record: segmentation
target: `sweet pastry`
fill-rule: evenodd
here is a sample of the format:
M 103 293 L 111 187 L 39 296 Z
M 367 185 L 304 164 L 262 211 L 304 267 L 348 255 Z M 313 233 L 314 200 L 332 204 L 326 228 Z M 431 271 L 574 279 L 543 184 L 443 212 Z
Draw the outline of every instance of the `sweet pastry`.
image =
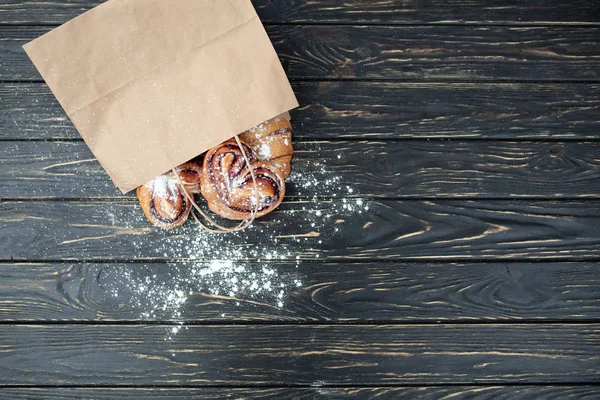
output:
M 258 156 L 258 160 L 269 162 L 279 170 L 284 179 L 291 173 L 291 160 L 293 152 L 292 141 L 291 136 L 292 132 L 290 123 L 288 119 L 281 117 L 276 117 L 248 130 L 240 135 L 240 139 L 254 150 Z
M 201 156 L 189 161 L 137 188 L 137 195 L 145 215 L 153 225 L 163 228 L 175 228 L 186 222 L 193 207 L 197 207 L 192 195 L 200 192 L 207 201 L 209 209 L 222 217 L 234 220 L 245 220 L 249 223 L 255 218 L 265 215 L 279 206 L 285 194 L 285 178 L 291 173 L 291 160 L 293 152 L 290 121 L 282 117 L 276 117 L 246 131 L 240 136 L 249 164 L 245 159 L 237 140 L 229 140 L 207 152 L 203 161 Z M 250 172 L 254 173 L 256 184 Z M 202 214 L 209 220 L 208 215 Z
M 207 201 L 209 209 L 222 217 L 234 220 L 243 220 L 251 218 L 256 209 L 255 217 L 260 217 L 274 210 L 281 202 L 285 193 L 284 177 L 278 168 L 268 162 L 258 160 L 256 153 L 247 145 L 243 143 L 245 153 L 249 161 L 249 166 L 245 160 L 240 147 L 235 140 L 230 140 L 208 151 L 204 159 L 203 168 L 201 176 L 201 193 Z M 251 169 L 256 180 L 256 186 L 252 178 Z
M 178 227 L 187 221 L 191 208 L 189 201 L 183 190 L 176 180 L 169 174 L 163 174 L 150 181 L 143 185 L 138 187 L 136 193 L 144 213 L 149 221 L 155 226 L 167 229 Z
M 176 172 L 179 176 L 179 178 L 188 192 L 192 194 L 200 193 L 200 180 L 202 168 L 202 157 L 198 157 L 183 164 L 182 164 L 170 172 L 171 176 L 176 179 L 174 175 Z

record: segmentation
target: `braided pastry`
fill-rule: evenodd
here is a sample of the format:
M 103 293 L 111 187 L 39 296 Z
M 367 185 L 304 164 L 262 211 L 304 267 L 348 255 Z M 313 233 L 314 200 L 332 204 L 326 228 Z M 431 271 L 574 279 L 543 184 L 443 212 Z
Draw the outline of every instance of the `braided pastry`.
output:
M 280 171 L 270 163 L 258 160 L 255 152 L 248 146 L 243 144 L 245 153 L 250 163 L 248 167 L 238 143 L 234 140 L 230 140 L 208 151 L 204 159 L 201 181 L 201 193 L 207 201 L 209 209 L 222 217 L 234 220 L 242 220 L 250 218 L 255 210 L 258 190 L 258 207 L 255 217 L 260 217 L 270 212 L 280 205 L 285 193 L 285 183 Z M 251 175 L 250 169 L 252 169 L 257 183 L 256 188 Z
M 167 229 L 178 227 L 187 221 L 191 208 L 188 199 L 174 178 L 168 174 L 163 174 L 150 181 L 143 185 L 138 187 L 136 192 L 144 213 L 149 221 L 155 226 Z
M 251 147 L 257 153 L 259 160 L 265 161 L 270 163 L 278 169 L 284 179 L 291 173 L 291 160 L 293 152 L 291 133 L 291 126 L 288 119 L 281 117 L 276 117 L 248 130 L 240 135 L 240 139 Z

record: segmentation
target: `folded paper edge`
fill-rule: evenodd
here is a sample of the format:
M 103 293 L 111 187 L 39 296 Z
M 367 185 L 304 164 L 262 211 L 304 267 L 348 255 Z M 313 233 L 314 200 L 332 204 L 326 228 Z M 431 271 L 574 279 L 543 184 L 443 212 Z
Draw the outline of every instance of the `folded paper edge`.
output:
M 277 118 L 285 118 L 291 121 L 291 116 L 289 111 L 293 109 L 293 108 L 287 111 L 271 117 L 266 120 Z M 140 186 L 138 186 L 131 188 L 114 185 L 124 194 L 126 194 L 136 189 Z M 200 153 L 193 157 L 192 158 L 192 159 L 198 156 L 203 153 Z M 243 133 L 244 132 L 239 132 L 238 135 Z M 165 171 L 166 174 L 169 171 Z

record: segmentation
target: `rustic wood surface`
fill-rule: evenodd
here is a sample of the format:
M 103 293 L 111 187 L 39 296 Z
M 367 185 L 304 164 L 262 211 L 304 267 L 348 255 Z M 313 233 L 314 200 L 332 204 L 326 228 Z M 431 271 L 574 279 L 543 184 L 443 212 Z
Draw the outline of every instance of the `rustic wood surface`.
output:
M 597 140 L 600 129 L 600 85 L 585 83 L 558 84 L 554 83 L 454 83 L 438 82 L 410 83 L 398 82 L 323 81 L 319 82 L 293 82 L 292 86 L 302 107 L 294 111 L 295 139 L 309 140 L 322 139 L 407 139 L 415 138 L 462 139 L 492 139 Z M 79 135 L 68 119 L 46 85 L 41 83 L 0 83 L 0 106 L 4 111 L 0 116 L 0 140 L 44 139 L 80 139 Z
M 597 39 L 600 34 L 600 27 L 516 27 L 494 26 L 479 27 L 469 26 L 384 26 L 296 25 L 275 25 L 267 27 L 267 31 L 291 80 L 305 79 L 328 80 L 364 79 L 409 81 L 431 79 L 502 81 L 587 81 L 600 79 L 600 60 L 597 49 Z M 3 55 L 3 62 L 0 66 L 0 80 L 39 81 L 41 77 L 22 49 L 23 44 L 49 31 L 53 27 L 5 26 L 0 32 L 0 51 Z
M 408 201 L 386 200 L 365 202 L 368 210 L 351 215 L 344 213 L 342 200 L 326 201 L 288 201 L 244 232 L 231 234 L 227 238 L 227 244 L 232 247 L 258 249 L 242 256 L 226 254 L 218 245 L 195 253 L 194 247 L 199 235 L 208 235 L 192 224 L 173 230 L 157 230 L 150 227 L 137 202 L 45 201 L 4 202 L 0 207 L 0 228 L 5 234 L 0 247 L 0 260 L 111 260 L 120 261 L 153 259 L 202 260 L 223 257 L 242 260 L 264 259 L 264 253 L 284 247 L 287 258 L 309 260 L 440 260 L 503 259 L 510 260 L 569 259 L 594 260 L 600 259 L 600 204 L 599 200 L 562 202 L 441 200 L 433 201 Z M 310 216 L 321 212 L 324 222 L 314 225 Z M 181 250 L 190 247 L 191 252 Z
M 162 321 L 193 323 L 252 322 L 288 323 L 339 322 L 355 322 L 388 323 L 392 322 L 471 321 L 586 321 L 600 319 L 600 278 L 596 272 L 599 266 L 596 262 L 491 263 L 405 263 L 391 262 L 325 263 L 303 262 L 298 265 L 283 261 L 276 266 L 280 275 L 298 279 L 303 283 L 290 294 L 285 308 L 275 308 L 267 302 L 255 298 L 237 305 L 238 298 L 223 296 L 216 298 L 194 288 L 188 299 L 189 306 L 184 316 L 171 314 L 161 317 Z M 143 281 L 149 279 L 155 286 L 167 286 L 178 277 L 189 276 L 200 263 L 80 263 L 76 262 L 56 263 L 0 263 L 0 322 L 64 321 L 92 321 L 115 322 L 150 321 L 157 319 L 144 315 L 147 305 L 131 301 L 136 295 L 124 275 Z M 252 263 L 244 262 L 244 268 L 253 268 Z M 121 295 L 113 296 L 116 289 Z
M 508 1 L 498 4 L 477 0 L 253 0 L 288 74 L 302 107 L 293 112 L 296 175 L 289 180 L 286 200 L 277 211 L 257 221 L 249 231 L 210 242 L 193 225 L 167 232 L 150 228 L 133 195 L 118 192 L 82 140 L 20 46 L 100 3 L 96 0 L 4 0 L 0 8 L 0 399 L 258 399 L 597 399 L 600 392 L 600 1 Z M 220 293 L 189 279 L 225 260 L 248 272 L 265 270 L 287 285 L 284 305 L 277 305 L 276 294 Z M 186 293 L 180 304 L 168 296 Z M 148 294 L 146 286 L 165 290 Z
M 416 24 L 422 23 L 457 24 L 502 24 L 507 25 L 532 24 L 594 24 L 600 22 L 600 16 L 597 11 L 597 2 L 581 0 L 547 0 L 543 2 L 530 2 L 524 3 L 517 0 L 503 1 L 501 5 L 495 5 L 479 0 L 433 0 L 425 2 L 410 0 L 252 0 L 262 20 L 266 23 L 323 23 Z M 48 25 L 61 24 L 99 4 L 103 0 L 48 0 L 41 2 L 29 2 L 25 0 L 5 0 L 0 7 L 0 23 L 28 25 Z
M 320 194 L 326 197 L 343 196 L 378 198 L 458 198 L 521 198 L 543 196 L 549 198 L 586 198 L 600 196 L 600 185 L 589 184 L 600 180 L 600 142 L 488 142 L 430 141 L 341 141 L 295 142 L 293 166 L 303 174 L 288 179 L 287 197 L 305 198 L 314 196 L 314 191 L 302 187 L 302 180 L 308 177 L 324 181 L 334 176 L 340 177 L 339 182 Z M 64 199 L 101 198 L 136 198 L 134 193 L 123 195 L 113 185 L 83 141 L 3 141 L 0 150 L 0 198 L 9 199 L 59 198 Z M 526 187 L 521 183 L 525 180 L 531 181 Z
M 189 326 L 174 340 L 164 340 L 166 325 L 24 325 L 0 325 L 0 340 L 5 350 L 0 362 L 3 373 L 0 382 L 6 384 L 52 385 L 58 383 L 68 385 L 98 384 L 143 385 L 285 385 L 293 382 L 303 385 L 351 384 L 355 385 L 467 383 L 473 382 L 502 383 L 521 382 L 525 383 L 558 382 L 592 383 L 599 380 L 600 346 L 598 324 L 495 325 L 324 325 L 223 325 Z
M 431 400 L 454 398 L 485 400 L 554 399 L 583 399 L 594 400 L 600 396 L 600 387 L 589 385 L 565 386 L 542 386 L 538 385 L 520 386 L 464 386 L 433 387 L 357 387 L 345 388 L 335 387 L 289 388 L 204 388 L 200 389 L 188 388 L 41 388 L 11 388 L 3 389 L 3 394 L 9 398 L 17 400 L 30 399 L 48 400 L 63 399 L 69 400 L 80 399 L 110 400 L 127 398 L 159 399 L 178 400 L 182 399 L 205 400 L 217 398 L 291 400 L 363 399 L 390 400 L 412 400 L 416 399 Z

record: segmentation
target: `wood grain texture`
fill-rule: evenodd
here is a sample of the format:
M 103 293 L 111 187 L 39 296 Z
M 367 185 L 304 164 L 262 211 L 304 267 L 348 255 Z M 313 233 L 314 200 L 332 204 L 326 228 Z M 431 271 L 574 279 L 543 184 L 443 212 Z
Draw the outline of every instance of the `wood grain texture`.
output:
M 392 325 L 355 325 L 287 326 L 269 325 L 189 326 L 171 340 L 164 340 L 167 326 L 153 325 L 78 325 L 0 325 L 0 341 L 2 348 L 0 385 L 52 385 L 110 384 L 118 381 L 120 385 L 282 385 L 299 384 L 308 385 L 349 384 L 353 385 L 462 383 L 551 382 L 597 383 L 600 378 L 600 344 L 597 324 L 501 325 Z
M 546 143 L 514 142 L 455 142 L 421 141 L 399 142 L 390 141 L 378 142 L 370 141 L 296 142 L 293 168 L 296 173 L 288 179 L 287 197 L 310 198 L 314 196 L 406 198 L 434 197 L 439 198 L 513 198 L 540 197 L 555 198 L 598 197 L 600 193 L 600 142 L 585 143 L 553 142 Z M 135 198 L 134 191 L 124 196 L 116 188 L 84 142 L 5 141 L 0 148 L 0 199 L 65 198 Z M 311 181 L 320 182 L 321 186 L 307 186 Z M 324 184 L 333 178 L 336 183 Z
M 423 26 L 405 26 L 401 27 L 318 25 L 275 25 L 266 28 L 285 69 L 290 79 L 384 79 L 408 81 L 413 80 L 438 80 L 553 81 L 597 80 L 600 76 L 600 58 L 598 47 L 599 27 L 525 27 Z M 48 31 L 52 27 L 32 27 L 4 26 L 0 31 L 0 52 L 4 56 L 0 67 L 0 80 L 39 81 L 41 77 L 20 46 Z
M 564 84 L 504 83 L 422 83 L 337 81 L 333 82 L 292 82 L 293 89 L 301 105 L 300 109 L 292 111 L 295 138 L 307 140 L 326 139 L 473 138 L 508 139 L 522 138 L 537 139 L 600 139 L 600 85 L 579 83 Z M 0 139 L 71 139 L 80 137 L 62 109 L 46 85 L 41 83 L 0 83 Z
M 260 219 L 248 230 L 225 236 L 208 236 L 191 223 L 181 228 L 167 231 L 154 228 L 146 221 L 138 204 L 131 202 L 5 202 L 0 204 L 0 229 L 3 233 L 0 243 L 0 260 L 72 260 L 197 259 L 228 258 L 242 260 L 264 259 L 265 254 L 280 250 L 284 259 L 338 260 L 343 259 L 371 260 L 430 260 L 511 259 L 596 260 L 600 255 L 600 202 L 595 200 L 585 201 L 444 201 L 367 201 L 358 209 L 351 200 L 284 202 L 278 210 Z
M 284 282 L 300 282 L 286 291 L 284 307 L 274 307 L 275 302 L 266 297 L 256 298 L 241 293 L 235 296 L 214 296 L 207 289 L 211 278 L 200 278 L 194 283 L 185 283 L 190 277 L 199 276 L 197 270 L 208 267 L 206 263 L 158 263 L 152 264 L 130 263 L 93 264 L 83 263 L 0 263 L 0 322 L 57 321 L 102 321 L 106 322 L 156 320 L 188 323 L 235 322 L 362 322 L 483 321 L 557 321 L 600 320 L 600 265 L 596 263 L 449 263 L 427 264 L 384 263 L 300 263 L 278 262 L 269 264 Z M 180 314 L 170 312 L 150 317 L 149 313 L 178 288 L 189 294 Z M 163 298 L 139 292 L 139 285 L 133 282 L 148 282 L 148 286 L 159 288 Z M 260 271 L 261 265 L 239 262 L 244 271 Z
M 188 388 L 28 388 L 3 388 L 2 393 L 5 399 L 22 400 L 89 399 L 100 400 L 133 399 L 204 400 L 229 398 L 236 399 L 266 399 L 315 400 L 344 399 L 413 400 L 417 398 L 421 400 L 457 399 L 498 400 L 542 399 L 554 400 L 567 399 L 594 400 L 600 396 L 600 389 L 596 386 L 585 386 L 505 386 L 405 387 L 362 388 L 358 387 L 344 388 L 318 387 L 306 388 L 204 388 L 200 389 Z
M 133 196 L 121 196 L 113 187 L 22 50 L 21 45 L 97 4 L 99 0 L 2 1 L 0 10 L 0 219 L 0 398 L 20 399 L 131 398 L 438 399 L 600 398 L 600 192 L 600 51 L 600 2 L 583 0 L 530 2 L 510 0 L 497 5 L 478 0 L 253 0 L 302 104 L 294 113 L 296 148 L 295 169 L 303 175 L 290 181 L 287 200 L 278 211 L 258 221 L 249 231 L 224 237 L 207 237 L 192 225 L 168 233 L 150 228 Z M 271 267 L 278 279 L 289 283 L 283 304 L 244 292 L 215 294 L 203 281 L 192 278 L 219 259 L 231 260 L 247 272 Z M 165 302 L 163 313 L 147 313 L 161 306 L 160 295 L 138 291 L 137 282 L 184 292 L 188 297 L 177 307 Z
M 501 6 L 494 6 L 485 1 L 471 0 L 435 0 L 424 2 L 413 0 L 378 0 L 372 1 L 354 0 L 252 0 L 263 23 L 297 23 L 301 22 L 320 23 L 365 23 L 406 24 L 432 23 L 499 24 L 587 24 L 600 22 L 597 2 L 580 0 L 561 1 L 557 0 L 547 0 L 542 3 L 533 2 L 525 3 L 515 0 L 504 1 Z M 5 0 L 0 7 L 0 23 L 19 24 L 61 24 L 100 3 L 100 0 L 52 0 L 41 2 L 30 2 L 22 0 Z

